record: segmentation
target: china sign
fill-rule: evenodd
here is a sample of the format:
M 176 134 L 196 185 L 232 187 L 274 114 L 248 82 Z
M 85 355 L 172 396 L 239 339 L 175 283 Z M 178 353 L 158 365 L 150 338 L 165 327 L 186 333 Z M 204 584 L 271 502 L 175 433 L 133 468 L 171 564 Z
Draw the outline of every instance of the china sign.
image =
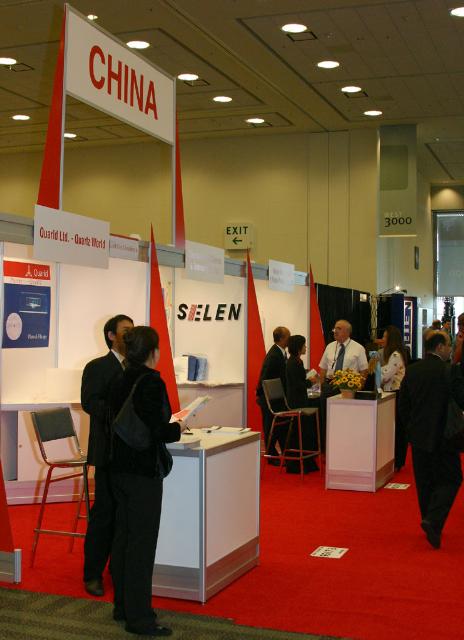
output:
M 174 144 L 175 83 L 173 78 L 162 72 L 121 43 L 77 13 L 68 5 L 66 71 L 66 92 L 80 100 L 170 144 Z

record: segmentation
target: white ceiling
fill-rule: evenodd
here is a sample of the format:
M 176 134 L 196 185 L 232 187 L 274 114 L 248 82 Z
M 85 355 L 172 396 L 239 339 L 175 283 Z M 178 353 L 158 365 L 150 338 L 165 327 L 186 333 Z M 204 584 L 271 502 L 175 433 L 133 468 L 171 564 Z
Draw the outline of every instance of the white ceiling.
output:
M 123 0 L 74 0 L 73 6 L 84 14 L 94 13 L 99 16 L 98 24 L 125 41 L 132 39 L 147 39 L 152 45 L 142 54 L 173 75 L 187 71 L 198 73 L 201 81 L 192 85 L 178 81 L 177 104 L 181 137 L 187 138 L 346 130 L 387 124 L 418 123 L 420 169 L 433 182 L 464 181 L 464 20 L 449 16 L 449 9 L 460 4 L 449 0 L 369 0 L 358 2 L 351 0 Z M 0 56 L 13 56 L 20 63 L 11 69 L 0 67 L 0 153 L 41 149 L 44 143 L 63 6 L 58 0 L 0 0 Z M 68 125 L 79 137 L 67 144 L 114 144 L 142 138 L 144 134 L 68 97 L 66 113 Z M 310 32 L 292 39 L 279 29 L 286 22 L 304 22 Z M 360 84 L 363 94 L 347 97 L 339 89 L 346 84 Z M 322 59 L 337 59 L 341 66 L 333 70 L 319 69 L 315 64 Z M 369 108 L 381 108 L 383 116 L 372 121 L 362 113 Z M 244 121 L 249 116 L 263 116 L 267 124 L 253 127 Z M 219 94 L 231 95 L 233 102 L 222 105 L 213 102 L 212 97 Z M 32 116 L 28 122 L 12 122 L 11 115 L 20 112 Z

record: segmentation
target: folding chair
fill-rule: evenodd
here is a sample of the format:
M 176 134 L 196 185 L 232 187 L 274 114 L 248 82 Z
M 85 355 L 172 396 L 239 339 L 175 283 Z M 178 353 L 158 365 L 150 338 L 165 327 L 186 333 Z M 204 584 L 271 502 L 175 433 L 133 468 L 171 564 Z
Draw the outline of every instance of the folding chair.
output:
M 69 536 L 73 539 L 77 537 L 84 537 L 85 534 L 76 532 L 79 518 L 84 518 L 88 520 L 90 509 L 89 499 L 87 459 L 80 446 L 69 407 L 31 412 L 31 416 L 43 461 L 49 466 L 46 478 L 37 525 L 34 531 L 34 535 L 30 566 L 33 567 L 38 542 L 40 534 L 48 534 Z M 51 483 L 78 477 L 83 477 L 83 494 L 86 510 L 86 515 L 80 515 L 82 496 L 78 503 L 76 516 L 73 531 L 65 531 L 46 529 L 41 528 L 49 487 Z M 75 458 L 63 460 L 52 460 L 48 458 L 45 443 L 66 439 L 71 439 L 77 454 Z M 81 471 L 52 478 L 53 469 L 60 468 L 77 469 L 81 467 Z
M 276 379 L 263 380 L 262 384 L 265 397 L 268 408 L 273 417 L 273 419 L 267 442 L 265 444 L 265 458 L 280 460 L 281 470 L 286 460 L 298 460 L 300 465 L 300 473 L 303 478 L 304 472 L 304 460 L 313 457 L 321 456 L 319 410 L 315 408 L 289 408 L 280 377 Z M 302 428 L 301 419 L 302 416 L 314 416 L 316 420 L 317 450 L 308 450 L 303 448 Z M 278 456 L 269 454 L 269 449 L 275 427 L 279 428 L 288 424 L 288 429 L 285 441 L 284 449 Z M 298 448 L 287 448 L 291 437 L 295 419 L 296 419 L 298 434 Z M 286 409 L 281 411 L 275 411 L 272 404 L 286 407 Z M 322 464 L 320 464 L 320 473 L 322 473 Z

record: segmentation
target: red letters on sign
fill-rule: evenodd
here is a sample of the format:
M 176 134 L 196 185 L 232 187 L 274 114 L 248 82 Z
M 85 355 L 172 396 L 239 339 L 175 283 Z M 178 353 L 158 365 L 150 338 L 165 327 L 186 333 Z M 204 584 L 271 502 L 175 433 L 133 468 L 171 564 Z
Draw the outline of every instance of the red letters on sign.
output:
M 106 92 L 133 108 L 137 109 L 146 115 L 152 114 L 154 120 L 158 119 L 155 84 L 152 79 L 147 83 L 144 75 L 131 68 L 119 60 L 115 60 L 111 54 L 106 55 L 98 45 L 93 45 L 90 50 L 89 59 L 89 73 L 92 84 L 97 90 L 102 90 L 106 86 Z

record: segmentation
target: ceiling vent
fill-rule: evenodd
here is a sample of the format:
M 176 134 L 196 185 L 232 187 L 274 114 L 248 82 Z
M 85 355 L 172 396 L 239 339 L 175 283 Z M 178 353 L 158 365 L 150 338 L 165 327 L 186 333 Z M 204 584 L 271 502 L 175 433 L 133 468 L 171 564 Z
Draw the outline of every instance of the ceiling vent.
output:
M 359 91 L 354 93 L 346 92 L 342 92 L 346 98 L 351 99 L 365 98 L 369 96 L 368 95 L 365 91 Z
M 12 65 L 10 69 L 15 72 L 23 72 L 27 71 L 34 70 L 34 68 L 24 63 L 18 63 L 14 65 Z
M 307 29 L 307 31 L 300 33 L 286 33 L 287 37 L 291 40 L 295 42 L 305 41 L 316 40 L 318 39 L 315 33 Z
M 205 86 L 209 86 L 210 83 L 205 80 L 201 78 L 198 79 L 193 81 L 183 81 L 185 85 L 192 86 L 190 87 Z

